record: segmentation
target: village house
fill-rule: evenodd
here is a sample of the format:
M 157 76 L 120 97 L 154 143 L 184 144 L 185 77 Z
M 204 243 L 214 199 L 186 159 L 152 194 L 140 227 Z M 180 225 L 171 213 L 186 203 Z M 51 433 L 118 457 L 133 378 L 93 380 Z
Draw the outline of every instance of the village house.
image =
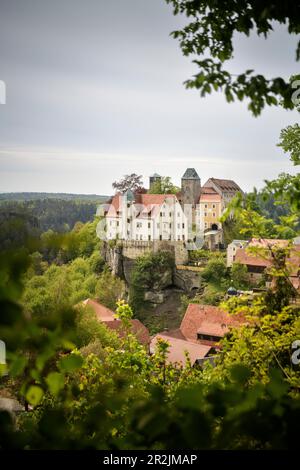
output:
M 238 249 L 243 248 L 247 246 L 249 242 L 248 240 L 233 240 L 227 247 L 227 267 L 231 267 L 233 264 L 235 260 L 236 253 Z
M 287 248 L 291 242 L 292 244 L 290 254 L 287 260 L 287 266 L 290 271 L 290 275 L 289 278 L 295 289 L 300 290 L 300 245 L 295 238 L 294 241 L 278 239 L 259 239 L 253 238 L 242 247 L 237 247 L 235 253 L 232 258 L 232 262 L 237 262 L 246 266 L 250 277 L 250 282 L 254 284 L 260 281 L 267 268 L 269 268 L 272 264 L 272 256 L 271 252 L 274 247 L 278 247 Z M 259 251 L 252 252 L 248 249 L 252 247 L 264 250 L 260 252 Z M 228 249 L 230 248 L 230 254 L 233 250 L 231 246 L 228 246 L 227 253 L 227 261 L 231 256 L 231 254 L 228 255 Z M 268 284 L 271 287 L 271 277 Z
M 83 307 L 92 309 L 96 316 L 99 321 L 104 323 L 106 327 L 116 332 L 122 338 L 126 335 L 126 331 L 124 331 L 121 320 L 119 320 L 114 312 L 103 305 L 97 301 L 92 299 L 87 299 L 82 302 L 78 305 Z M 145 346 L 148 351 L 150 342 L 150 337 L 148 329 L 137 319 L 131 319 L 130 321 L 131 329 L 132 333 L 136 336 L 139 342 Z
M 145 241 L 152 241 L 161 240 L 186 242 L 190 240 L 203 239 L 212 249 L 223 242 L 222 225 L 220 221 L 221 216 L 230 201 L 241 189 L 236 183 L 230 180 L 211 178 L 201 188 L 201 179 L 194 168 L 187 168 L 181 180 L 181 191 L 177 194 L 135 194 L 129 190 L 123 194 L 119 193 L 113 196 L 105 208 L 104 213 L 106 220 L 106 240 Z M 150 188 L 162 177 L 156 173 L 150 177 Z
M 159 338 L 163 339 L 169 343 L 169 351 L 167 360 L 173 364 L 186 365 L 186 352 L 188 353 L 192 366 L 196 363 L 203 363 L 203 360 L 211 360 L 219 348 L 220 350 L 219 341 L 232 329 L 247 323 L 242 315 L 230 315 L 218 307 L 214 306 L 196 304 L 190 303 L 187 309 L 179 329 L 156 334 L 151 340 L 150 348 L 150 352 L 153 353 L 157 342 Z

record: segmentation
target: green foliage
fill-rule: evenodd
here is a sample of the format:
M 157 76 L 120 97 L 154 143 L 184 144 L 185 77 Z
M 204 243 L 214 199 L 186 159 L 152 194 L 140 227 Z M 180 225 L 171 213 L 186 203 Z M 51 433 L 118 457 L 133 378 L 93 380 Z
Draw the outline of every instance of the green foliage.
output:
M 223 279 L 227 277 L 227 269 L 225 261 L 221 257 L 217 257 L 209 260 L 206 266 L 202 272 L 201 271 L 201 276 L 205 281 L 213 283 L 220 284 L 222 280 Z
M 177 194 L 180 190 L 180 188 L 179 188 L 173 184 L 170 177 L 161 177 L 161 178 L 157 180 L 152 184 L 150 189 L 149 189 L 148 193 L 153 194 Z
M 131 274 L 130 291 L 130 301 L 135 311 L 138 311 L 144 302 L 144 295 L 146 290 L 160 290 L 160 288 L 167 278 L 172 279 L 172 275 L 174 267 L 174 258 L 168 251 L 160 251 L 156 253 L 151 253 L 138 257 Z
M 188 18 L 189 22 L 185 27 L 172 33 L 173 38 L 178 39 L 182 51 L 185 56 L 200 57 L 192 61 L 201 69 L 193 78 L 185 82 L 187 88 L 195 88 L 200 91 L 201 97 L 214 91 L 222 91 L 228 103 L 236 99 L 240 100 L 249 99 L 248 109 L 256 116 L 260 114 L 265 105 L 271 106 L 280 104 L 287 109 L 293 109 L 292 96 L 293 92 L 292 83 L 297 77 L 291 77 L 291 83 L 287 83 L 281 76 L 269 80 L 260 74 L 254 75 L 254 70 L 247 70 L 237 75 L 224 68 L 223 64 L 232 59 L 234 52 L 233 37 L 237 34 L 242 34 L 248 36 L 253 32 L 266 38 L 273 31 L 273 22 L 285 23 L 290 34 L 299 34 L 300 24 L 299 5 L 292 0 L 286 1 L 283 9 L 281 0 L 273 1 L 269 0 L 257 1 L 251 0 L 246 3 L 236 2 L 212 2 L 208 0 L 165 0 L 172 5 L 174 14 L 181 14 Z M 298 61 L 300 57 L 300 42 L 295 53 Z
M 236 262 L 234 262 L 231 268 L 230 276 L 232 283 L 233 287 L 237 289 L 245 289 L 249 288 L 250 280 L 247 268 L 246 266 Z
M 104 305 L 108 308 L 114 310 L 118 300 L 123 298 L 125 294 L 125 283 L 119 278 L 115 276 L 109 271 L 105 270 L 100 276 L 97 281 L 95 288 L 95 295 L 98 301 Z
M 67 232 L 73 228 L 77 221 L 85 223 L 94 219 L 96 213 L 97 205 L 104 200 L 99 197 L 98 201 L 73 200 L 61 199 L 57 197 L 57 199 L 51 198 L 44 198 L 28 200 L 26 198 L 18 200 L 1 200 L 0 205 L 1 213 L 10 214 L 15 213 L 28 218 L 36 221 L 36 226 L 40 233 L 50 230 L 61 232 Z
M 286 174 L 281 174 L 277 180 L 270 181 L 266 181 L 267 185 L 266 192 L 276 198 L 278 204 L 287 204 L 291 209 L 292 213 L 295 212 L 299 221 L 300 198 L 300 175 L 299 173 L 293 176 Z M 284 152 L 289 154 L 290 159 L 296 167 L 300 164 L 300 155 L 299 151 L 300 145 L 300 128 L 298 124 L 291 126 L 289 126 L 281 131 L 279 145 L 284 151 Z
M 78 311 L 76 318 L 76 343 L 79 348 L 83 348 L 91 344 L 97 343 L 101 343 L 101 348 L 109 346 L 117 347 L 118 343 L 118 338 L 117 334 L 113 331 L 107 328 L 104 323 L 103 323 L 98 320 L 94 311 L 91 307 L 87 306 L 81 306 L 79 305 L 77 309 Z

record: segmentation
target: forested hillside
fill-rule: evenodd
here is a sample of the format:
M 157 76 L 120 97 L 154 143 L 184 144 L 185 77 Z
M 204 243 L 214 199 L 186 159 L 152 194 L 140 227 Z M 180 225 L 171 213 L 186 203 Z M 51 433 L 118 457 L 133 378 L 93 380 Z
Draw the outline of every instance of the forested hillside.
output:
M 91 201 L 100 202 L 107 199 L 107 196 L 92 194 L 80 194 L 58 193 L 31 192 L 13 192 L 9 193 L 0 193 L 0 201 L 28 201 L 46 199 L 72 200 Z
M 14 245 L 15 238 L 19 239 L 21 235 L 10 229 L 13 225 L 18 226 L 22 225 L 22 220 L 26 220 L 25 226 L 28 233 L 33 235 L 40 234 L 48 230 L 52 230 L 58 232 L 67 232 L 73 229 L 76 222 L 80 222 L 85 223 L 94 219 L 98 205 L 102 203 L 104 199 L 89 200 L 82 200 L 78 198 L 70 199 L 46 198 L 18 201 L 11 200 L 11 201 L 4 200 L 0 202 L 0 221 L 2 226 L 2 230 L 0 236 L 0 246 L 7 247 L 11 244 Z M 23 227 L 20 231 L 25 231 Z

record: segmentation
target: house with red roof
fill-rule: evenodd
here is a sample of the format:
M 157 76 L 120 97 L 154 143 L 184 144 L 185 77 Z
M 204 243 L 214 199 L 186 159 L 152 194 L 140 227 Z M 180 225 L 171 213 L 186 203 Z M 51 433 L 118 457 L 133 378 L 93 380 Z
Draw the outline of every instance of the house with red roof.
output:
M 237 262 L 246 266 L 252 282 L 255 283 L 260 280 L 263 274 L 272 264 L 272 250 L 277 247 L 280 248 L 287 248 L 292 243 L 289 256 L 286 261 L 287 267 L 290 272 L 290 280 L 294 287 L 298 290 L 300 285 L 300 245 L 294 243 L 289 240 L 279 239 L 260 239 L 254 238 L 249 241 L 247 245 L 242 248 L 238 248 L 233 259 L 234 262 Z M 263 250 L 252 251 L 248 248 L 252 247 L 256 248 L 260 248 Z
M 103 305 L 97 301 L 92 299 L 85 299 L 80 305 L 87 308 L 91 308 L 95 313 L 98 320 L 102 322 L 110 329 L 116 332 L 119 336 L 123 338 L 127 333 L 124 329 L 121 320 L 119 320 L 114 312 Z M 150 341 L 150 337 L 148 329 L 137 319 L 130 319 L 131 331 L 137 338 L 140 343 L 149 348 Z
M 237 328 L 246 324 L 245 318 L 241 315 L 232 315 L 215 306 L 195 304 L 189 304 L 179 329 L 156 334 L 151 340 L 150 348 L 150 352 L 154 353 L 157 342 L 159 338 L 163 339 L 169 343 L 169 348 L 167 360 L 171 363 L 186 366 L 186 354 L 188 354 L 192 365 L 196 363 L 201 363 L 205 360 L 211 360 L 220 347 L 218 343 L 233 328 Z

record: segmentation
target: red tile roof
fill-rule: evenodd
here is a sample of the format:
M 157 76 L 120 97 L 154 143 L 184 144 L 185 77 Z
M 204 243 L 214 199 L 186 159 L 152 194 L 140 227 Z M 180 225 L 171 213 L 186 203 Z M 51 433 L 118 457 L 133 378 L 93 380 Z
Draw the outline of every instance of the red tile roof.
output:
M 221 196 L 217 193 L 211 194 L 201 194 L 199 200 L 199 202 L 213 201 L 220 202 L 221 200 Z
M 139 342 L 147 346 L 149 346 L 150 342 L 150 335 L 148 329 L 137 319 L 132 319 L 131 321 L 130 319 L 131 327 L 131 331 L 137 338 Z M 107 321 L 106 320 L 105 325 L 118 333 L 120 337 L 124 337 L 126 333 L 127 332 L 123 329 L 121 320 L 116 319 L 112 321 Z
M 207 305 L 194 304 L 190 303 L 188 307 L 181 323 L 180 329 L 182 333 L 188 340 L 197 341 L 197 337 L 198 333 L 214 336 L 218 336 L 223 337 L 228 332 L 230 327 L 240 326 L 241 324 L 245 324 L 245 318 L 241 315 L 231 315 L 225 312 L 218 307 Z
M 85 306 L 91 307 L 94 311 L 96 315 L 98 320 L 103 322 L 109 328 L 116 331 L 120 335 L 118 336 L 124 337 L 125 333 L 123 329 L 121 320 L 117 319 L 115 312 L 107 308 L 96 300 L 87 299 L 81 303 Z M 150 344 L 150 337 L 148 329 L 137 319 L 131 319 L 130 321 L 132 329 L 132 333 L 136 335 L 137 339 L 143 344 L 148 345 Z
M 211 349 L 211 346 L 208 346 L 201 344 L 172 337 L 166 334 L 157 334 L 152 338 L 150 346 L 150 352 L 153 353 L 155 352 L 155 347 L 159 338 L 164 340 L 169 343 L 169 350 L 167 358 L 168 363 L 177 364 L 184 366 L 186 365 L 186 361 L 185 350 L 188 354 L 192 365 L 198 360 L 206 357 Z
M 170 198 L 175 199 L 177 195 L 171 194 L 136 194 L 134 203 L 137 207 L 137 209 L 140 204 L 140 215 L 142 218 L 142 212 L 148 213 L 152 211 L 157 212 L 163 203 L 165 202 L 166 198 Z M 117 212 L 122 211 L 122 194 L 117 193 L 111 200 L 111 204 L 107 207 L 107 217 L 118 217 Z
M 236 253 L 234 261 L 249 266 L 268 267 L 272 265 L 271 253 L 269 257 L 267 252 L 263 254 L 255 253 L 249 253 L 247 249 L 249 247 L 259 247 L 267 249 L 276 246 L 284 248 L 288 246 L 290 242 L 289 240 L 273 239 L 252 239 L 247 247 L 238 249 Z M 297 275 L 300 268 L 300 245 L 294 245 L 291 250 L 289 258 L 287 260 L 287 266 L 291 268 L 291 273 L 293 276 Z

